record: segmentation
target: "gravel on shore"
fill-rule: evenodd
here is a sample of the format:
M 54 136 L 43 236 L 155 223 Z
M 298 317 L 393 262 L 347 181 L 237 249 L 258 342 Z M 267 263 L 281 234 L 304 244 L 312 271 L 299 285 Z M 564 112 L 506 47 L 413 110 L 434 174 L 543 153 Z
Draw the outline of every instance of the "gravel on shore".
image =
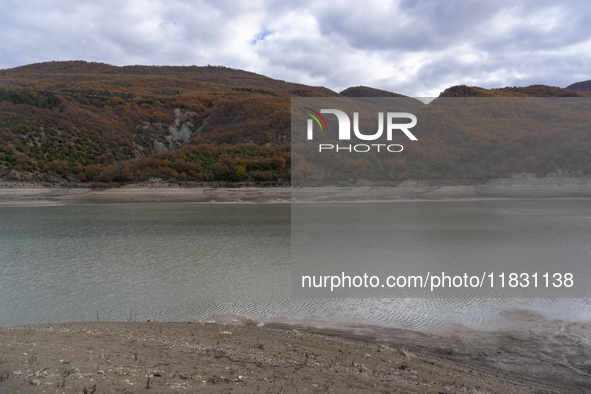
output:
M 285 323 L 265 324 L 249 320 L 228 318 L 214 322 L 94 322 L 53 324 L 0 328 L 0 393 L 169 393 L 183 392 L 224 393 L 255 393 L 259 392 L 290 393 L 350 392 L 361 393 L 562 393 L 587 392 L 591 384 L 578 381 L 571 384 L 518 371 L 512 372 L 474 362 L 452 360 L 453 350 L 437 353 L 420 346 L 422 334 L 393 329 L 377 328 L 369 336 L 369 331 L 342 330 L 335 326 L 322 328 Z M 444 346 L 451 336 L 432 336 L 431 350 Z

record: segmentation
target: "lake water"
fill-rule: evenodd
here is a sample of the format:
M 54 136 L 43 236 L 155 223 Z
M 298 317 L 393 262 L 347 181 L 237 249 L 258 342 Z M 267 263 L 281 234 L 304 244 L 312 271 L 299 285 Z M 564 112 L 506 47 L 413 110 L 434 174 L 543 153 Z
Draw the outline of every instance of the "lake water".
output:
M 291 208 L 289 204 L 164 205 L 140 205 L 0 208 L 0 326 L 76 321 L 111 320 L 119 321 L 136 320 L 192 321 L 228 314 L 264 319 L 275 318 L 308 319 L 370 323 L 414 329 L 441 330 L 454 323 L 479 328 L 494 328 L 508 323 L 500 312 L 507 309 L 531 309 L 549 318 L 583 321 L 591 320 L 591 303 L 589 298 L 553 298 L 541 292 L 534 298 L 515 298 L 499 295 L 494 298 L 480 298 L 469 294 L 458 297 L 416 298 L 332 298 L 294 297 L 290 289 Z M 574 247 L 581 264 L 588 264 L 591 256 L 591 200 L 554 200 L 551 210 L 535 201 L 512 201 L 433 202 L 397 202 L 400 211 L 415 212 L 421 219 L 413 230 L 428 233 L 433 242 L 439 242 L 453 253 L 455 243 L 461 246 L 466 237 L 448 237 L 446 231 L 453 229 L 473 230 L 475 217 L 482 223 L 483 217 L 469 213 L 482 213 L 497 226 L 508 213 L 519 218 L 519 231 L 512 232 L 507 247 L 516 249 L 522 256 L 524 247 L 538 256 L 545 239 L 564 238 L 564 254 L 570 254 Z M 435 227 L 422 212 L 442 208 L 447 214 L 437 220 L 449 220 L 449 226 Z M 556 261 L 547 261 L 545 269 L 555 268 Z M 541 234 L 538 229 L 541 218 L 546 228 Z M 552 250 L 553 256 L 560 255 L 560 251 Z

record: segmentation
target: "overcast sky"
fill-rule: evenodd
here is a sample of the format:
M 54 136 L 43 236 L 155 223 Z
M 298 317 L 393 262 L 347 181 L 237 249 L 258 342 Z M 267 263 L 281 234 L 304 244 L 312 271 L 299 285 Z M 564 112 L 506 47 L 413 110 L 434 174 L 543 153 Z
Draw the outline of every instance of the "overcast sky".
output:
M 575 82 L 591 79 L 591 0 L 523 0 L 325 1 L 285 0 L 274 1 L 144 0 L 0 0 L 0 68 L 9 68 L 32 63 L 54 60 L 87 60 L 119 65 L 139 64 L 152 65 L 221 65 L 255 72 L 277 79 L 322 86 L 339 91 L 351 86 L 364 85 L 413 96 L 435 96 L 449 86 L 464 84 L 484 87 L 525 86 L 533 84 L 544 84 L 563 87 Z

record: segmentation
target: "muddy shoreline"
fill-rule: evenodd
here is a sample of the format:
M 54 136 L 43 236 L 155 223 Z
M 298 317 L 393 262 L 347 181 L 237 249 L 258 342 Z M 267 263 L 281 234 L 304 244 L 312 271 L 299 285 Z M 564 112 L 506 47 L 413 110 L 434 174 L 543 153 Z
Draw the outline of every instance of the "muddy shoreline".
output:
M 428 333 L 385 327 L 328 322 L 280 321 L 264 322 L 226 315 L 206 321 L 177 323 L 159 322 L 83 322 L 0 328 L 0 392 L 40 393 L 45 392 L 76 393 L 95 388 L 97 393 L 122 392 L 273 392 L 295 393 L 310 392 L 339 392 L 472 393 L 582 393 L 591 391 L 591 345 L 582 340 L 591 334 L 591 324 L 555 321 L 538 324 L 528 323 L 497 331 L 478 331 L 457 327 L 446 333 Z
M 78 187 L 45 187 L 31 183 L 0 183 L 0 206 L 56 206 L 79 205 L 158 203 L 245 203 L 338 202 L 399 201 L 435 201 L 458 200 L 499 199 L 568 198 L 591 198 L 591 176 L 577 177 L 555 174 L 544 177 L 537 177 L 532 174 L 519 174 L 508 178 L 491 180 L 483 184 L 456 186 L 440 186 L 418 181 L 406 181 L 395 187 L 373 187 L 369 186 L 347 187 L 310 187 L 306 188 L 274 187 L 265 188 L 257 187 L 225 188 L 201 187 L 182 187 L 172 184 L 145 185 L 129 184 L 117 188 L 97 189 Z
M 69 393 L 97 387 L 97 392 L 177 392 L 180 388 L 203 392 L 321 392 L 328 391 L 434 393 L 462 392 L 485 393 L 512 393 L 516 392 L 555 393 L 589 392 L 591 384 L 584 359 L 590 355 L 588 346 L 580 346 L 580 336 L 589 334 L 589 324 L 552 321 L 541 325 L 526 325 L 498 331 L 473 331 L 459 327 L 447 333 L 432 334 L 384 327 L 316 322 L 267 322 L 264 326 L 258 321 L 229 316 L 202 322 L 169 323 L 165 322 L 89 322 L 0 328 L 1 370 L 5 377 L 0 386 L 25 392 L 42 392 L 45 388 Z
M 22 188 L 0 189 L 0 206 L 60 206 L 83 205 L 130 204 L 156 203 L 285 203 L 290 201 L 290 188 L 242 188 L 238 189 L 230 188 L 205 188 L 159 187 L 136 187 L 130 188 L 122 187 L 112 189 L 96 190 L 85 188 Z

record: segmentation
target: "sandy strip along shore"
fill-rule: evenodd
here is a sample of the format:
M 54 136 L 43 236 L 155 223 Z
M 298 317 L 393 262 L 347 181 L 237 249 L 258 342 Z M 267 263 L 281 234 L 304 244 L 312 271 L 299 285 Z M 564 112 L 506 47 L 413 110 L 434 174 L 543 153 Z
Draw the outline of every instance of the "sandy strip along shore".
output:
M 343 202 L 424 200 L 428 201 L 470 199 L 529 198 L 591 198 L 591 177 L 581 177 L 557 176 L 539 178 L 522 174 L 511 178 L 492 180 L 484 184 L 468 186 L 434 186 L 412 181 L 407 181 L 396 187 L 328 187 L 306 188 L 257 188 L 253 187 L 235 188 L 227 188 L 181 187 L 172 185 L 146 186 L 129 185 L 111 189 L 97 190 L 86 188 L 47 188 L 13 184 L 8 187 L 0 188 L 0 206 L 36 206 L 147 203 L 283 203 L 292 201 L 301 202 Z
M 130 188 L 122 187 L 102 190 L 95 190 L 84 188 L 21 188 L 0 189 L 0 206 L 42 206 L 75 205 L 120 204 L 157 203 L 277 203 L 290 201 L 290 188 L 199 188 L 165 187 L 136 187 Z
M 245 319 L 227 317 L 210 322 L 176 323 L 154 322 L 89 322 L 0 328 L 0 393 L 171 393 L 175 392 L 242 393 L 268 392 L 285 393 L 355 392 L 360 393 L 563 393 L 590 392 L 591 382 L 588 373 L 574 362 L 588 356 L 589 347 L 576 340 L 581 333 L 589 334 L 590 328 L 581 323 L 549 322 L 546 328 L 525 327 L 495 332 L 477 332 L 461 329 L 446 334 L 430 334 L 390 328 L 355 325 L 341 326 L 331 322 L 323 326 L 288 322 L 263 324 Z M 547 343 L 561 342 L 558 354 Z M 539 335 L 539 330 L 546 331 L 548 336 Z

